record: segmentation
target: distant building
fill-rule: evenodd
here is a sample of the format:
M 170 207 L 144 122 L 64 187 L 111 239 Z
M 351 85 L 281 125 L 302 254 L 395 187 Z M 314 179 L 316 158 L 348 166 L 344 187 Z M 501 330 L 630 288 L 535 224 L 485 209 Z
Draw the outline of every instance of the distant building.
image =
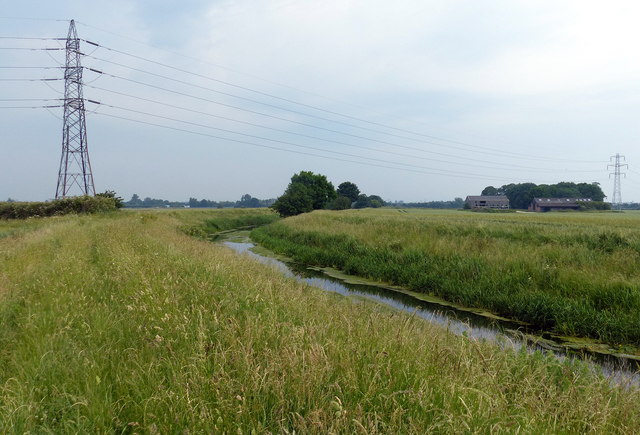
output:
M 543 212 L 565 210 L 578 210 L 580 207 L 579 202 L 591 202 L 592 198 L 534 198 L 528 208 L 529 211 L 539 212 Z
M 509 209 L 509 199 L 503 195 L 497 196 L 467 196 L 465 201 L 469 208 L 474 209 L 486 208 L 497 209 Z

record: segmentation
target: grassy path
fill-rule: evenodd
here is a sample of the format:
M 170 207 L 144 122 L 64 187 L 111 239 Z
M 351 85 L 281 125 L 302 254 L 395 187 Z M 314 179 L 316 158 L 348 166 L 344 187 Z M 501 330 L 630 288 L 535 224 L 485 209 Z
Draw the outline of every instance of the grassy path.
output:
M 413 433 L 526 432 L 530 433 L 589 432 L 636 433 L 640 428 L 640 392 L 611 386 L 607 380 L 589 373 L 583 365 L 557 362 L 554 358 L 503 351 L 492 345 L 458 337 L 410 316 L 316 290 L 282 277 L 279 273 L 221 247 L 188 236 L 178 229 L 210 215 L 180 212 L 124 212 L 117 215 L 70 217 L 28 222 L 0 240 L 0 433 L 175 433 L 179 432 L 306 433 Z M 0 220 L 0 233 L 9 226 Z

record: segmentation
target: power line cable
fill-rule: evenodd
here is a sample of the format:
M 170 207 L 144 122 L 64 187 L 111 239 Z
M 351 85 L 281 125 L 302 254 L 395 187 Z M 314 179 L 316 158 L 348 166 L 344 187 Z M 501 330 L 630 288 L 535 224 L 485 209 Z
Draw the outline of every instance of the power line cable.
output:
M 543 158 L 526 154 L 509 152 L 488 147 L 479 146 L 435 136 L 425 134 L 380 123 L 325 109 L 257 90 L 179 68 L 160 62 L 112 48 L 85 39 L 81 39 L 86 43 L 100 47 L 110 51 L 174 70 L 184 74 L 188 74 L 251 92 L 308 108 L 362 122 L 418 136 L 464 146 L 469 147 L 482 149 L 523 158 L 550 161 L 566 160 L 574 163 L 578 162 L 603 163 L 599 161 L 579 161 L 571 159 L 559 159 Z M 307 116 L 352 127 L 387 135 L 420 142 L 421 140 L 374 129 L 373 129 L 297 111 L 268 103 L 215 90 L 208 88 L 204 88 L 209 90 L 256 103 Z M 141 72 L 176 81 L 193 86 L 197 86 L 186 82 L 182 81 L 121 64 L 94 57 L 94 59 L 115 64 L 127 68 Z M 432 144 L 442 146 L 442 144 Z
M 432 154 L 444 155 L 467 160 L 477 161 L 477 159 L 452 155 L 399 144 L 383 140 L 368 137 L 316 125 L 294 120 L 287 118 L 237 106 L 182 92 L 140 81 L 124 77 L 88 67 L 84 68 L 95 73 L 155 89 L 190 98 L 211 103 L 225 107 L 278 120 L 328 132 L 396 147 Z M 494 154 L 492 153 L 469 150 L 481 154 Z M 514 158 L 512 157 L 496 154 L 501 157 Z
M 27 51 L 57 51 L 66 50 L 63 48 L 47 48 L 49 47 L 41 48 L 20 47 L 0 47 L 0 50 L 14 50 L 18 51 L 22 50 Z
M 308 149 L 349 157 L 355 157 L 361 159 L 395 165 L 424 170 L 445 172 L 452 174 L 468 176 L 474 176 L 478 178 L 489 179 L 493 179 L 481 174 L 448 170 L 443 170 L 406 163 L 385 160 L 353 154 L 336 151 L 280 140 L 235 131 L 187 121 L 143 111 L 121 107 L 90 100 L 86 100 L 89 102 L 112 108 L 162 119 L 198 127 L 210 129 L 243 136 L 255 139 L 264 140 L 285 145 Z
M 46 108 L 44 109 L 63 107 L 62 105 L 44 105 L 40 106 L 0 106 L 0 109 L 37 109 Z
M 99 102 L 100 105 L 112 108 L 162 119 L 185 124 L 192 126 L 210 129 L 243 136 L 249 138 L 269 141 L 271 142 L 324 152 L 350 157 L 354 157 L 372 161 L 385 163 L 415 168 L 431 170 L 437 170 L 437 169 L 404 163 L 399 162 L 395 162 L 358 155 L 336 151 L 305 145 L 303 145 L 287 141 L 249 134 L 193 122 L 147 112 L 103 103 Z M 462 173 L 455 171 L 449 171 L 460 174 L 480 176 L 482 174 L 476 174 Z M 86 100 L 90 102 L 97 103 L 96 101 Z
M 186 133 L 200 136 L 207 137 L 264 148 L 276 150 L 291 153 L 321 158 L 329 160 L 346 162 L 371 167 L 378 167 L 409 172 L 426 174 L 431 175 L 437 175 L 450 176 L 458 178 L 480 179 L 492 181 L 496 178 L 470 176 L 466 175 L 454 175 L 447 173 L 440 173 L 423 171 L 406 168 L 402 168 L 370 163 L 366 163 L 361 161 L 351 160 L 311 153 L 282 148 L 235 139 L 227 138 L 209 134 L 186 129 L 158 124 L 115 115 L 97 112 L 97 115 L 113 118 L 135 123 Z M 546 183 L 551 183 L 554 181 L 550 181 Z
M 362 109 L 364 106 L 345 101 L 292 86 L 271 80 L 249 73 L 232 68 L 197 57 L 187 55 L 181 52 L 160 47 L 123 35 L 86 23 L 76 21 L 76 23 L 126 40 L 167 53 L 204 64 L 208 65 L 234 73 L 255 79 L 270 84 L 289 89 L 312 96 Z M 591 163 L 605 163 L 602 161 L 587 161 Z M 545 161 L 556 161 L 556 159 L 550 158 Z M 564 159 L 572 163 L 573 159 Z M 402 118 L 396 117 L 394 118 L 404 121 Z M 389 117 L 386 113 L 384 116 Z
M 97 115 L 109 117 L 127 121 L 156 127 L 181 132 L 233 142 L 263 148 L 276 150 L 291 153 L 321 158 L 330 160 L 346 162 L 371 167 L 377 167 L 403 171 L 433 175 L 455 176 L 457 178 L 466 178 L 477 179 L 480 177 L 469 176 L 465 174 L 461 175 L 454 175 L 446 173 L 432 172 L 384 165 L 371 163 L 366 163 L 361 161 L 345 159 L 335 157 L 283 148 L 241 140 L 218 136 L 214 135 L 181 128 L 168 126 L 130 118 L 109 114 L 102 112 L 96 112 Z M 480 179 L 491 180 L 495 178 L 483 177 Z
M 86 87 L 119 95 L 138 100 L 156 104 L 189 112 L 224 120 L 278 132 L 297 136 L 351 147 L 398 156 L 449 164 L 468 166 L 468 163 L 455 162 L 447 160 L 443 160 L 390 151 L 388 150 L 368 147 L 340 141 L 277 128 L 215 114 L 159 101 L 90 85 L 86 85 Z M 527 169 L 539 172 L 557 172 L 556 170 L 545 168 L 545 169 L 509 164 L 499 166 L 489 166 L 485 165 L 482 167 L 503 170 L 518 170 Z M 495 165 L 495 162 L 455 156 L 436 152 L 424 151 L 434 154 L 453 157 L 460 159 L 469 160 L 478 163 L 487 163 L 491 165 Z M 564 171 L 567 172 L 602 172 L 600 171 Z
M 56 66 L 7 66 L 0 66 L 0 69 L 60 69 L 64 67 Z
M 25 78 L 0 78 L 0 81 L 5 81 L 18 82 L 25 81 L 29 82 L 42 81 L 58 81 L 65 80 L 62 78 L 37 78 L 33 79 Z

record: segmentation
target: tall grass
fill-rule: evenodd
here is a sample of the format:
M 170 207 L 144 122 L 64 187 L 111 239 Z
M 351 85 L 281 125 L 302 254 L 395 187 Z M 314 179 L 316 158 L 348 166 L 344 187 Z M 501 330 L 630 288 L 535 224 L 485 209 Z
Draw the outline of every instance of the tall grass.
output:
M 218 233 L 234 229 L 243 228 L 251 228 L 272 223 L 279 219 L 279 215 L 270 209 L 263 208 L 261 209 L 232 209 L 214 212 L 202 210 L 195 210 L 190 213 L 189 224 L 186 223 L 181 227 L 184 232 L 192 236 L 205 239 L 212 239 Z
M 351 433 L 588 432 L 635 433 L 640 427 L 640 391 L 615 387 L 580 363 L 562 362 L 548 356 L 503 350 L 493 345 L 459 337 L 409 315 L 320 291 L 281 276 L 279 272 L 218 246 L 183 234 L 182 226 L 223 215 L 188 212 L 130 212 L 109 216 L 80 216 L 44 220 L 41 226 L 0 239 L 0 433 Z
M 587 214 L 512 214 L 504 215 L 433 211 L 416 211 L 401 214 L 396 210 L 375 211 L 317 212 L 292 218 L 255 230 L 251 235 L 260 243 L 304 263 L 337 268 L 348 273 L 407 287 L 411 290 L 432 294 L 463 305 L 488 309 L 501 315 L 532 323 L 538 327 L 566 335 L 591 337 L 613 343 L 640 345 L 640 214 Z

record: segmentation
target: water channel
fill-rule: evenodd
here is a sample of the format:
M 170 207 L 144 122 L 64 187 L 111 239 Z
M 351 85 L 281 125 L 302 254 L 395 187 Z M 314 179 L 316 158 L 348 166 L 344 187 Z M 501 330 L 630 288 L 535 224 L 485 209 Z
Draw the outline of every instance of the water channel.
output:
M 590 364 L 594 370 L 599 370 L 613 382 L 626 385 L 640 386 L 640 363 L 639 358 L 631 355 L 616 355 L 592 351 L 554 339 L 544 332 L 532 330 L 525 325 L 504 319 L 497 319 L 465 310 L 460 310 L 450 306 L 421 300 L 411 295 L 378 286 L 352 283 L 330 276 L 323 272 L 299 264 L 283 262 L 275 258 L 254 252 L 255 244 L 244 240 L 228 239 L 222 243 L 239 253 L 246 254 L 260 262 L 273 266 L 289 277 L 295 278 L 312 286 L 350 297 L 363 298 L 387 305 L 396 309 L 412 313 L 432 323 L 437 324 L 458 335 L 465 335 L 474 339 L 487 340 L 497 343 L 501 346 L 516 349 L 524 347 L 531 352 L 536 350 L 554 353 L 559 359 L 574 358 L 583 360 Z

